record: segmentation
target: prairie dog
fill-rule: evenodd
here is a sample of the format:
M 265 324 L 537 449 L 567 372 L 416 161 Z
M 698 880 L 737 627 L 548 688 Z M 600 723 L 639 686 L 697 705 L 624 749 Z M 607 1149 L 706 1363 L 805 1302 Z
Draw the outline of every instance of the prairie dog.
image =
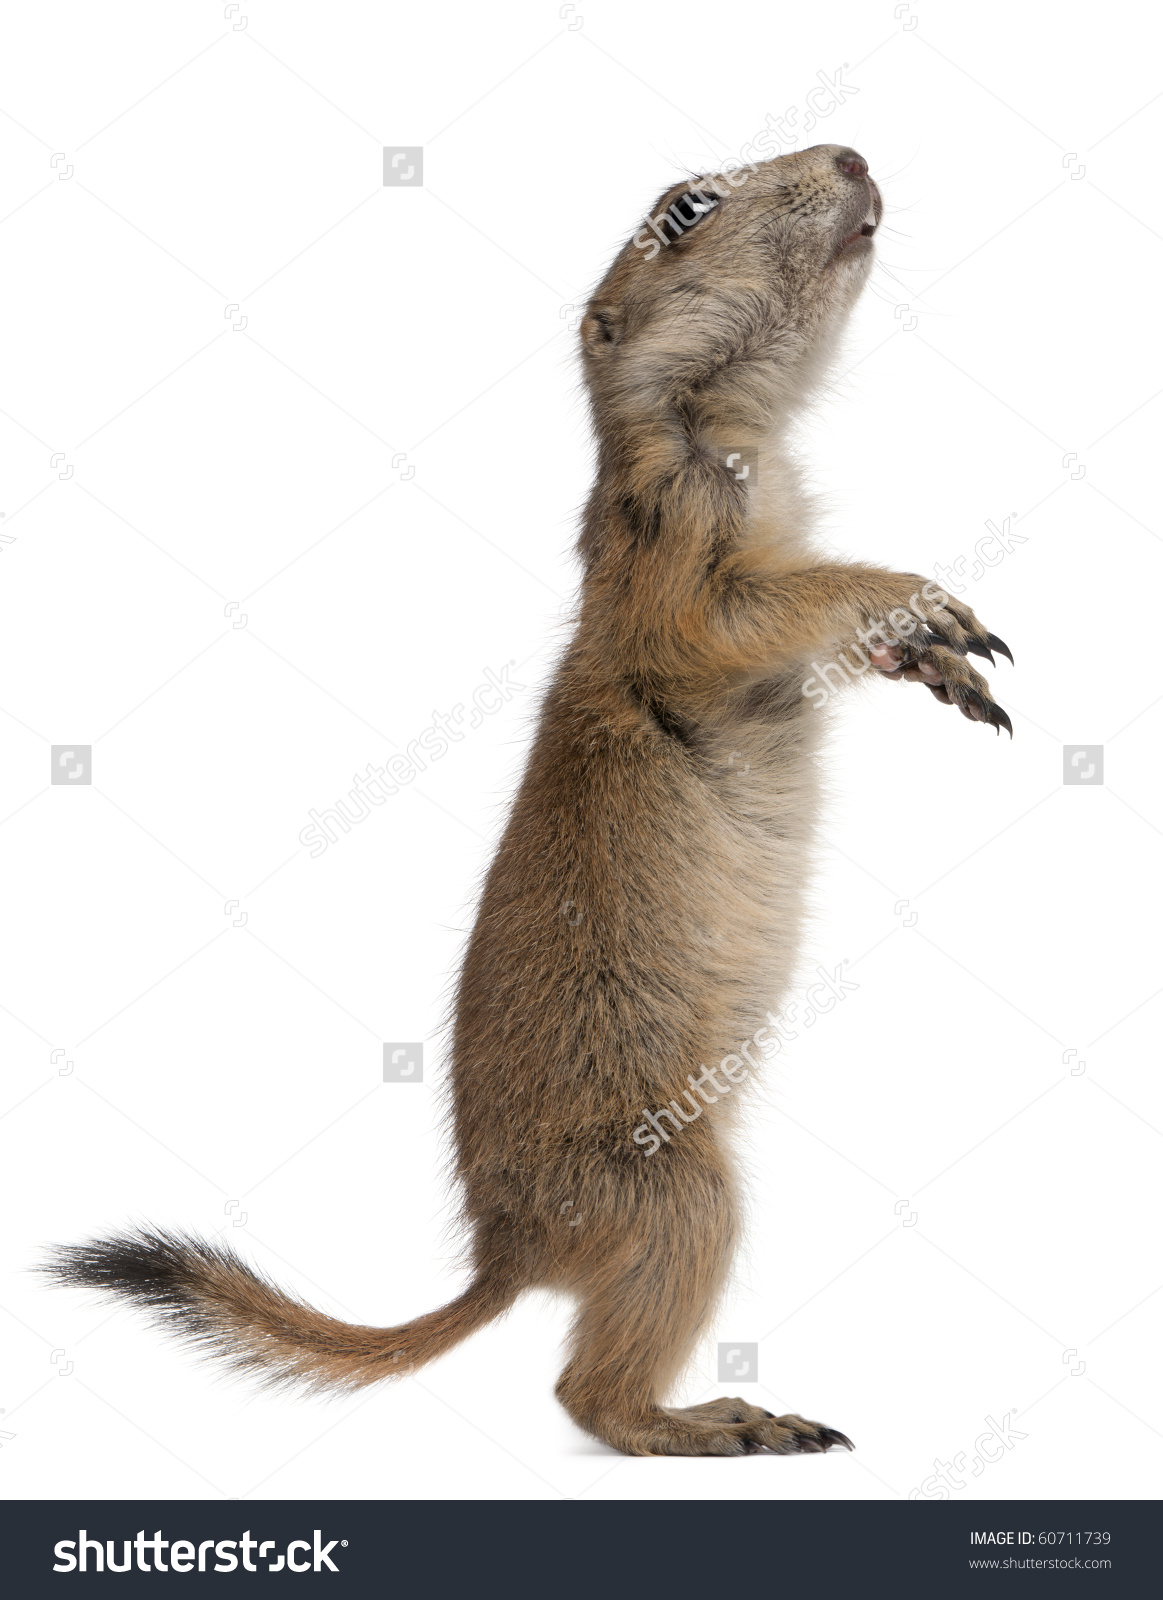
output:
M 826 370 L 870 268 L 883 201 L 862 157 L 847 147 L 825 145 L 668 189 L 597 287 L 581 326 L 582 358 L 598 445 L 598 469 L 580 540 L 584 571 L 578 624 L 545 697 L 535 744 L 485 888 L 460 975 L 450 1085 L 459 1182 L 474 1271 L 468 1287 L 447 1306 L 392 1329 L 350 1325 L 322 1315 L 263 1279 L 225 1246 L 152 1228 L 58 1250 L 51 1268 L 58 1278 L 126 1296 L 201 1347 L 273 1381 L 352 1388 L 412 1370 L 506 1310 L 525 1288 L 554 1287 L 577 1300 L 568 1361 L 555 1392 L 576 1424 L 620 1450 L 637 1455 L 817 1451 L 850 1441 L 832 1428 L 728 1398 L 682 1409 L 666 1401 L 714 1311 L 736 1246 L 738 1206 L 727 1129 L 743 1098 L 716 1067 L 761 1029 L 793 975 L 809 847 L 818 801 L 815 754 L 823 723 L 814 701 L 867 670 L 922 683 L 971 720 L 1011 727 L 967 656 L 1008 650 L 963 605 L 920 576 L 823 559 L 814 548 L 809 507 L 781 441 Z

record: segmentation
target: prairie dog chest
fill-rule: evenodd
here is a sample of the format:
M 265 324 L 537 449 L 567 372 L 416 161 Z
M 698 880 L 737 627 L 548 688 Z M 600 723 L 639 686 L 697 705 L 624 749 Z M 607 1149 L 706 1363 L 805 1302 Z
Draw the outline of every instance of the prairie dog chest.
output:
M 790 715 L 764 715 L 747 706 L 728 716 L 703 738 L 704 775 L 727 822 L 768 843 L 778 843 L 784 848 L 802 847 L 811 834 L 820 803 L 820 783 L 816 752 L 821 730 L 814 725 L 813 708 L 796 706 Z

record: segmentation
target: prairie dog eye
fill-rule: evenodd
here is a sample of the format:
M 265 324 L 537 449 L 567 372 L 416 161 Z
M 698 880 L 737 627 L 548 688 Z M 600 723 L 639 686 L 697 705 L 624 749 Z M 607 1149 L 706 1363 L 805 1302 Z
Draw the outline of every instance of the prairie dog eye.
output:
M 673 202 L 669 209 L 671 214 L 684 231 L 693 227 L 718 206 L 719 202 L 715 196 L 696 191 L 688 191 Z

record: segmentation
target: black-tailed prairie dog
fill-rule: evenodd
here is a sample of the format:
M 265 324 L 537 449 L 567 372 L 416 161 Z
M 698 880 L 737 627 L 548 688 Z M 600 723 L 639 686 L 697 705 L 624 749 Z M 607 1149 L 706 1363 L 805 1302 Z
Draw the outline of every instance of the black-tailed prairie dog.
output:
M 59 1250 L 52 1269 L 61 1278 L 129 1297 L 176 1331 L 242 1369 L 309 1386 L 359 1386 L 414 1369 L 506 1310 L 526 1288 L 557 1288 L 578 1305 L 558 1398 L 579 1427 L 631 1455 L 817 1451 L 849 1442 L 832 1428 L 730 1398 L 674 1409 L 672 1391 L 713 1314 L 736 1247 L 738 1206 L 728 1136 L 754 1052 L 793 975 L 817 796 L 816 750 L 825 724 L 817 703 L 867 672 L 921 682 L 971 720 L 1010 727 L 968 656 L 1007 650 L 964 605 L 921 576 L 821 558 L 783 434 L 825 374 L 871 265 L 882 196 L 856 151 L 825 145 L 667 190 L 601 281 L 580 328 L 599 462 L 579 544 L 584 568 L 577 627 L 544 698 L 536 739 L 481 901 L 460 977 L 451 1062 L 451 1111 L 472 1281 L 445 1307 L 395 1327 L 351 1326 L 318 1313 L 257 1275 L 225 1246 L 148 1229 Z

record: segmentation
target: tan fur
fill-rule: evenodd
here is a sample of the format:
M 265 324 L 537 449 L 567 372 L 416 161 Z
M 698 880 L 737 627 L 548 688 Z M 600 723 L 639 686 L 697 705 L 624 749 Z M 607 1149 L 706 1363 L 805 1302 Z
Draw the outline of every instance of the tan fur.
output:
M 870 267 L 872 245 L 859 229 L 881 199 L 854 151 L 826 145 L 761 165 L 740 184 L 718 179 L 669 190 L 653 213 L 712 183 L 721 202 L 653 252 L 629 242 L 594 295 L 582 327 L 583 358 L 600 454 L 581 542 L 585 568 L 578 628 L 547 694 L 527 770 L 484 891 L 461 976 L 452 1052 L 452 1118 L 476 1277 L 457 1302 L 399 1329 L 352 1328 L 320 1316 L 259 1279 L 226 1251 L 159 1233 L 77 1247 L 62 1254 L 61 1274 L 132 1296 L 235 1363 L 322 1385 L 366 1383 L 432 1358 L 535 1285 L 575 1296 L 579 1310 L 557 1395 L 579 1426 L 627 1453 L 719 1454 L 824 1449 L 842 1434 L 733 1400 L 670 1410 L 667 1395 L 713 1315 L 736 1246 L 738 1205 L 725 1134 L 742 1096 L 718 1096 L 651 1155 L 632 1137 L 647 1112 L 682 1099 L 689 1079 L 755 1031 L 793 976 L 817 792 L 814 754 L 822 720 L 803 692 L 809 666 L 873 630 L 874 668 L 924 682 L 975 720 L 1006 721 L 964 655 L 999 645 L 963 606 L 932 595 L 918 576 L 821 560 L 813 547 L 809 504 L 784 453 L 783 434 L 823 375 Z M 727 453 L 748 445 L 759 451 L 760 483 L 751 490 L 725 466 Z M 893 607 L 910 607 L 928 626 L 885 628 Z

